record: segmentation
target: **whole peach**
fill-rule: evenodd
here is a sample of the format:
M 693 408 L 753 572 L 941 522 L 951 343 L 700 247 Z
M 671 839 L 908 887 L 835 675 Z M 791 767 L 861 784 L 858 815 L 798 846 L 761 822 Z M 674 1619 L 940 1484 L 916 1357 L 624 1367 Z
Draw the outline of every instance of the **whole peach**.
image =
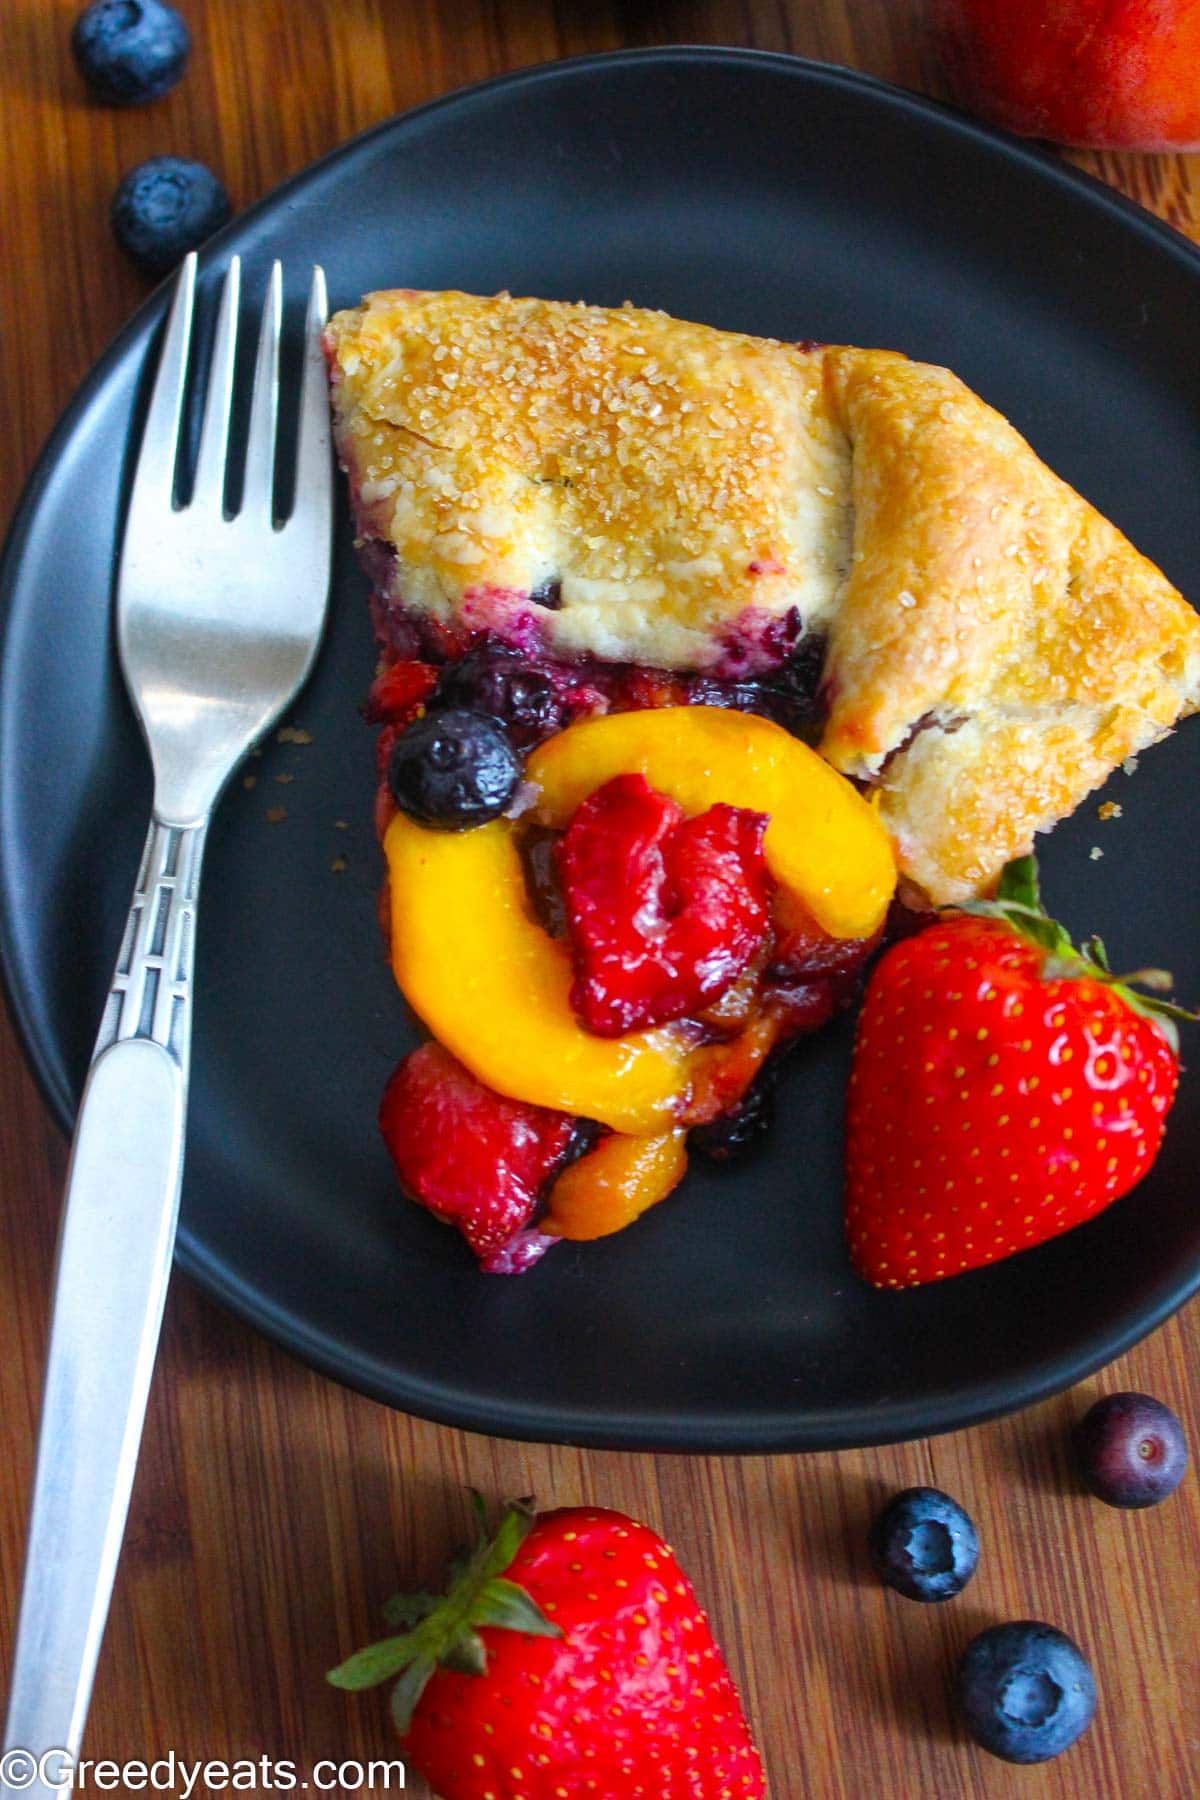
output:
M 971 110 L 1015 132 L 1084 147 L 1147 150 L 1200 150 L 1200 0 L 933 0 L 933 18 L 946 72 L 958 99 Z

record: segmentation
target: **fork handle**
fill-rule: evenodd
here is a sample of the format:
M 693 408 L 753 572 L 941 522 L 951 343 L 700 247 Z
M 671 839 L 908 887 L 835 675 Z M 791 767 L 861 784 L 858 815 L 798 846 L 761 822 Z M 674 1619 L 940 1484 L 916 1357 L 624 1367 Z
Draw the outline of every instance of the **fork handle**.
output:
M 155 819 L 150 826 L 139 879 L 74 1134 L 60 1235 L 28 1544 L 5 1735 L 7 1751 L 24 1750 L 36 1764 L 49 1750 L 78 1754 L 126 1518 L 172 1258 L 182 1171 L 190 1027 L 195 906 L 206 826 L 170 827 Z M 45 1773 L 28 1782 L 17 1767 L 0 1793 L 37 1797 L 62 1792 L 53 1758 Z

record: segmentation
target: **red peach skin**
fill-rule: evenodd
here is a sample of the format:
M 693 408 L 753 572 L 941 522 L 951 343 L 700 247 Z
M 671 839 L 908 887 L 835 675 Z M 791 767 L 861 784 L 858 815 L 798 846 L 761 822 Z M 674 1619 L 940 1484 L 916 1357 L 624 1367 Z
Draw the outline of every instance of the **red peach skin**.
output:
M 1152 151 L 1200 149 L 1200 0 L 938 0 L 934 0 L 933 20 L 947 76 L 961 104 L 1015 133 L 1082 147 Z

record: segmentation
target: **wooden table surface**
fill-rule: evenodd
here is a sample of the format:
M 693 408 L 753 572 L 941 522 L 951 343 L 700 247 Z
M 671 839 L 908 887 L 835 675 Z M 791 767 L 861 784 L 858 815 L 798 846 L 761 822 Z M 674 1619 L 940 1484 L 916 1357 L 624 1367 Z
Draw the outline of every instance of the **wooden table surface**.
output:
M 1197 1629 L 1200 1487 L 1194 1474 L 1161 1510 L 1125 1516 L 1078 1492 L 1065 1453 L 1067 1427 L 1097 1393 L 1124 1386 L 1152 1391 L 1179 1411 L 1200 1449 L 1200 1409 L 1188 1376 L 1200 1366 L 1200 1308 L 1195 1305 L 1094 1381 L 1040 1408 L 967 1433 L 881 1450 L 791 1458 L 717 1458 L 584 1452 L 490 1440 L 409 1419 L 334 1386 L 266 1342 L 180 1279 L 172 1289 L 125 1547 L 92 1706 L 88 1753 L 117 1759 L 291 1758 L 304 1776 L 322 1759 L 386 1757 L 391 1750 L 382 1695 L 348 1699 L 325 1686 L 323 1671 L 378 1626 L 377 1604 L 400 1584 L 431 1578 L 465 1523 L 464 1484 L 492 1495 L 535 1492 L 543 1503 L 594 1501 L 640 1514 L 672 1539 L 709 1607 L 756 1726 L 776 1800 L 815 1796 L 1185 1796 L 1200 1789 L 1200 1641 Z M 146 155 L 170 149 L 211 163 L 243 206 L 349 134 L 440 92 L 519 65 L 620 46 L 690 41 L 751 45 L 845 63 L 928 93 L 941 91 L 920 0 L 243 0 L 183 0 L 197 46 L 184 84 L 155 108 L 120 112 L 88 103 L 67 47 L 76 0 L 4 0 L 0 14 L 0 238 L 5 352 L 0 364 L 0 517 L 7 517 L 36 453 L 71 391 L 145 292 L 108 239 L 107 202 L 119 175 Z M 41 1105 L 10 1029 L 0 1023 L 0 1639 L 6 1665 L 17 1599 L 64 1146 Z M 975 1750 L 951 1721 L 947 1677 L 955 1651 L 986 1623 L 1031 1615 L 1059 1623 L 1091 1651 L 1102 1697 L 1096 1725 L 1070 1754 L 1037 1770 L 1015 1770 Z M 865 1524 L 889 1490 L 930 1481 L 962 1498 L 983 1528 L 987 1552 L 972 1588 L 949 1607 L 921 1608 L 884 1593 L 864 1565 Z M 1081 156 L 1077 159 L 1194 237 L 1200 236 L 1200 158 Z

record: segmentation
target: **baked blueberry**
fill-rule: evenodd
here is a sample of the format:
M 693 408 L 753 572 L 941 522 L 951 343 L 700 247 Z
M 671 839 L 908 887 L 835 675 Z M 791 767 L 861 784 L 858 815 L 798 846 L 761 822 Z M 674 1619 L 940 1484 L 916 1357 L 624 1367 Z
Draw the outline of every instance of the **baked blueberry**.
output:
M 688 703 L 750 712 L 767 713 L 770 709 L 769 697 L 761 684 L 750 680 L 742 681 L 702 675 L 691 679 L 688 684 Z
M 906 1597 L 920 1602 L 937 1602 L 956 1596 L 973 1576 L 980 1551 L 974 1523 L 960 1504 L 944 1492 L 930 1487 L 913 1487 L 897 1493 L 874 1519 L 869 1533 L 870 1558 L 882 1581 Z
M 550 674 L 502 644 L 477 644 L 457 663 L 447 668 L 438 685 L 437 701 L 448 706 L 467 708 L 491 714 L 507 727 L 515 743 L 527 749 L 562 727 L 564 711 Z
M 197 248 L 229 219 L 231 210 L 228 195 L 217 177 L 204 164 L 165 154 L 151 158 L 129 171 L 119 186 L 112 202 L 111 223 L 118 244 L 142 272 L 155 278 L 167 274 L 189 251 Z
M 96 0 L 77 17 L 71 40 L 74 57 L 85 82 L 97 98 L 115 105 L 135 105 L 155 100 L 169 91 L 182 77 L 190 49 L 190 34 L 181 13 L 161 0 Z
M 774 1111 L 773 1097 L 769 1083 L 760 1080 L 753 1085 L 736 1105 L 705 1124 L 693 1127 L 688 1136 L 689 1148 L 720 1164 L 739 1161 L 757 1145 L 769 1129 Z
M 779 668 L 764 677 L 765 710 L 778 722 L 802 737 L 809 735 L 823 724 L 826 710 L 821 694 L 826 656 L 826 639 L 822 633 L 809 633 L 802 637 Z
M 1075 1447 L 1082 1475 L 1092 1493 L 1111 1506 L 1132 1509 L 1155 1505 L 1173 1493 L 1187 1469 L 1188 1453 L 1181 1422 L 1169 1408 L 1153 1397 L 1135 1392 L 1119 1392 L 1102 1398 L 1094 1404 L 1075 1428 Z
M 957 1672 L 957 1698 L 966 1727 L 982 1748 L 1007 1761 L 1026 1764 L 1044 1761 L 1061 1753 L 1076 1741 L 1095 1715 L 1096 1689 L 1091 1666 L 1076 1642 L 1055 1627 L 1036 1621 L 1018 1621 L 992 1627 L 977 1635 L 966 1647 Z
M 508 806 L 520 777 L 521 763 L 502 725 L 486 713 L 460 708 L 431 711 L 408 727 L 394 744 L 388 767 L 388 783 L 397 807 L 424 825 L 455 830 L 482 824 L 499 816 Z

